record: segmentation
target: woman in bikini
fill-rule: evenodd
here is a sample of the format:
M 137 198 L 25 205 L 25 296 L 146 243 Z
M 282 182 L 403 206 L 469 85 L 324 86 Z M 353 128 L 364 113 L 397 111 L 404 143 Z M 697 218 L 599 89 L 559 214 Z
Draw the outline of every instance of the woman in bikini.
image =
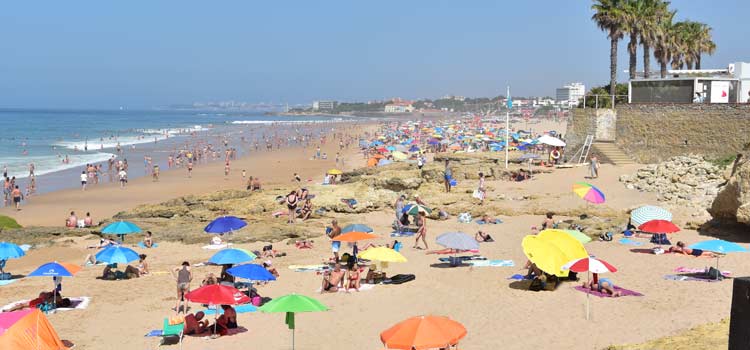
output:
M 312 210 L 312 204 L 310 199 L 309 198 L 304 201 L 304 203 L 300 213 L 300 218 L 304 221 L 306 221 L 311 216 Z
M 348 280 L 345 287 L 345 291 L 348 293 L 350 288 L 352 288 L 359 292 L 360 284 L 360 271 L 358 263 L 354 263 L 353 267 L 349 270 L 348 275 Z
M 424 212 L 419 212 L 418 216 L 419 226 L 416 236 L 414 248 L 417 249 L 423 249 L 419 247 L 419 240 L 421 237 L 425 247 L 424 249 L 429 249 L 426 240 L 426 223 L 427 219 Z
M 709 251 L 705 251 L 701 249 L 693 249 L 686 247 L 684 242 L 678 241 L 675 247 L 670 247 L 668 252 L 677 253 L 699 257 L 709 257 L 714 258 L 718 255 Z
M 286 203 L 288 210 L 288 219 L 287 223 L 292 224 L 295 222 L 296 210 L 298 202 L 298 198 L 297 193 L 296 191 L 292 191 L 287 195 L 286 199 Z

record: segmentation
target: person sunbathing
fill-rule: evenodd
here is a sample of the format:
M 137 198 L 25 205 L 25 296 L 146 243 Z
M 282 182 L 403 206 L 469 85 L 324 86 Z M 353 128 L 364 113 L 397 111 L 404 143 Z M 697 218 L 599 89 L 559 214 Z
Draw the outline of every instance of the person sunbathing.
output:
M 118 245 L 120 244 L 116 241 L 108 238 L 100 238 L 100 241 L 98 245 L 88 246 L 87 245 L 87 249 L 101 249 L 110 246 Z
M 151 231 L 147 231 L 143 240 L 143 245 L 147 248 L 152 248 L 153 246 L 153 242 L 152 233 Z
M 686 255 L 691 255 L 697 257 L 709 257 L 714 258 L 718 256 L 718 255 L 714 253 L 709 251 L 705 251 L 701 249 L 693 249 L 686 247 L 684 242 L 678 241 L 675 246 L 670 247 L 668 251 L 672 253 L 678 253 Z
M 312 240 L 303 240 L 301 241 L 295 241 L 295 246 L 299 249 L 312 249 L 314 241 Z
M 194 314 L 189 314 L 185 316 L 184 320 L 183 333 L 186 335 L 192 335 L 201 334 L 205 332 L 208 325 L 208 321 L 203 321 L 204 313 L 200 311 Z
M 358 264 L 354 263 L 352 267 L 348 273 L 348 280 L 345 286 L 345 290 L 348 294 L 350 288 L 352 288 L 359 292 L 360 284 L 361 283 L 360 278 L 360 274 L 361 272 Z
M 596 273 L 594 276 L 594 280 L 588 281 L 583 283 L 583 287 L 588 289 L 597 291 L 601 293 L 609 294 L 613 297 L 617 297 L 622 296 L 620 292 L 615 290 L 615 285 L 610 279 L 606 278 L 598 278 Z
M 444 248 L 446 249 L 428 251 L 424 254 L 430 255 L 431 254 L 457 254 L 462 253 L 467 251 L 463 250 L 448 248 Z
M 272 265 L 272 261 L 270 260 L 266 260 L 262 265 L 265 269 L 275 277 L 279 278 L 279 274 L 277 270 Z
M 221 305 L 223 310 L 223 314 L 218 317 L 214 325 L 208 327 L 208 330 L 214 334 L 219 334 L 217 335 L 223 336 L 227 335 L 229 330 L 238 328 L 236 310 L 229 305 Z
M 28 308 L 35 308 L 43 304 L 48 304 L 55 305 L 55 308 L 66 308 L 71 306 L 71 302 L 69 298 L 63 298 L 57 290 L 49 292 L 40 292 L 37 298 L 32 299 L 27 302 L 22 302 L 15 305 L 7 309 L 3 310 L 3 312 L 9 312 L 21 310 Z
M 502 222 L 501 220 L 497 218 L 491 217 L 489 215 L 485 214 L 480 219 L 480 223 L 489 224 L 497 224 Z
M 324 274 L 324 277 L 322 283 L 321 294 L 324 292 L 337 292 L 341 288 L 343 288 L 344 278 L 345 272 L 341 270 L 341 264 L 336 263 L 333 270 Z
M 475 235 L 475 239 L 479 242 L 494 242 L 494 239 L 488 233 L 484 233 L 484 232 L 480 230 Z

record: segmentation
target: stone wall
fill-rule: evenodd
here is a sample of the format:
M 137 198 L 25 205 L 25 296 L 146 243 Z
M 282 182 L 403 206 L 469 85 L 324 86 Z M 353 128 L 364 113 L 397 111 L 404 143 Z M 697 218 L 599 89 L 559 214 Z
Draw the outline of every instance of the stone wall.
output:
M 611 128 L 614 127 L 615 142 L 621 150 L 640 163 L 655 163 L 677 156 L 692 154 L 700 154 L 710 158 L 720 158 L 740 152 L 745 144 L 750 143 L 750 104 L 731 105 L 727 104 L 625 104 L 618 106 L 613 117 L 611 110 L 601 109 L 575 109 L 568 120 L 565 138 L 568 145 L 567 154 L 577 151 L 585 141 L 586 135 L 611 136 Z
M 642 163 L 650 163 L 659 162 L 674 156 L 692 154 L 700 154 L 710 158 L 719 158 L 738 153 L 750 139 L 750 105 L 696 104 L 657 105 L 653 104 L 631 104 L 618 106 L 617 111 L 616 136 L 616 144 L 633 159 Z

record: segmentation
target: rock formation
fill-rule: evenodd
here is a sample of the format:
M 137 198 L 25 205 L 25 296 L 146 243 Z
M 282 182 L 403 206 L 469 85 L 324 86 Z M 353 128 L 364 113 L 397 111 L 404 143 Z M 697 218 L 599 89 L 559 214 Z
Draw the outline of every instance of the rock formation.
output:
M 715 219 L 726 221 L 734 221 L 746 224 L 750 224 L 750 164 L 744 155 L 732 168 L 732 172 L 726 184 L 718 194 L 713 202 L 709 212 Z

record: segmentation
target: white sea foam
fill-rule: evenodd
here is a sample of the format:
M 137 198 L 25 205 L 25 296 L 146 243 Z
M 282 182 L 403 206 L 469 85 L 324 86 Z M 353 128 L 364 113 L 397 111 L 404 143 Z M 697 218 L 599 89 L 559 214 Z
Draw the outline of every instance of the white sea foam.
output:
M 98 153 L 77 154 L 69 155 L 69 163 L 63 163 L 64 155 L 59 156 L 55 155 L 46 156 L 0 157 L 0 167 L 4 166 L 8 166 L 8 175 L 18 178 L 24 178 L 29 176 L 29 163 L 35 164 L 35 175 L 42 175 L 63 170 L 82 167 L 88 164 L 104 162 L 115 155 L 107 153 L 96 152 Z
M 210 129 L 199 125 L 192 126 L 194 127 L 181 128 L 147 129 L 135 130 L 141 134 L 137 135 L 127 136 L 122 136 L 111 138 L 85 140 L 67 141 L 61 141 L 54 144 L 54 146 L 63 147 L 63 148 L 82 151 L 87 148 L 89 150 L 99 150 L 116 148 L 118 144 L 122 147 L 164 140 L 170 137 L 192 134 L 190 133 L 205 131 Z
M 273 124 L 298 124 L 321 123 L 326 123 L 341 122 L 346 121 L 342 118 L 332 118 L 334 119 L 318 120 L 277 120 L 273 121 L 265 120 L 236 120 L 231 122 L 231 124 L 266 124 L 264 125 Z

